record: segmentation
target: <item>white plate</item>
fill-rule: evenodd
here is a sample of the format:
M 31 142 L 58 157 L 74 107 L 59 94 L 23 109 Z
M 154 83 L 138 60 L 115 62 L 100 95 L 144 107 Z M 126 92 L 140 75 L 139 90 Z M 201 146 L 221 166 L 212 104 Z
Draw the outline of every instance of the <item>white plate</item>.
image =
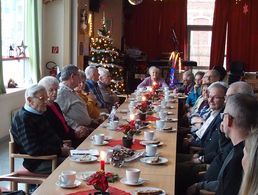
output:
M 110 136 L 105 136 L 104 139 L 106 141 L 108 141 L 112 139 L 112 137 Z M 93 136 L 92 135 L 90 139 L 93 140 Z
M 68 188 L 66 189 L 75 188 L 81 185 L 81 181 L 76 179 L 73 185 L 64 185 L 61 183 L 60 183 L 59 179 L 56 183 L 56 185 L 62 188 Z
M 168 117 L 167 122 L 177 122 L 179 120 L 176 118 L 169 118 Z
M 130 185 L 134 186 L 141 185 L 144 183 L 144 180 L 141 178 L 140 177 L 137 183 L 131 183 L 126 180 L 126 178 L 123 178 L 119 181 L 122 183 L 126 185 Z
M 103 146 L 108 144 L 110 142 L 106 141 L 105 141 L 101 144 L 99 144 L 92 142 L 93 145 L 98 146 Z
M 70 156 L 69 159 L 74 162 L 82 163 L 86 163 L 93 162 L 97 160 L 97 157 L 96 156 L 88 155 L 83 156 L 81 155 L 73 155 L 75 156 Z
M 178 130 L 175 128 L 170 128 L 172 127 L 169 128 L 165 129 L 167 128 L 161 129 L 157 129 L 157 131 L 167 133 L 175 132 Z
M 129 162 L 135 160 L 141 156 L 144 155 L 145 152 L 143 151 L 139 151 L 141 152 L 135 152 L 135 154 L 130 157 L 125 158 L 125 162 Z
M 170 111 L 169 112 L 168 110 L 167 115 L 174 115 L 174 113 Z
M 167 193 L 165 191 L 159 188 L 153 187 L 142 187 L 140 188 L 135 189 L 130 192 L 132 195 L 137 195 L 138 192 L 147 192 L 153 190 L 151 191 L 157 190 L 158 191 L 159 190 L 163 192 L 158 195 L 164 195 Z
M 168 162 L 168 159 L 163 157 L 159 157 L 159 161 L 155 162 L 152 162 L 153 159 L 157 157 L 144 157 L 146 158 L 141 158 L 140 161 L 147 164 L 155 165 L 164 164 Z
M 81 180 L 85 180 L 84 181 L 88 179 L 92 174 L 96 173 L 96 171 L 86 171 L 84 172 L 80 172 L 76 174 L 76 178 Z
M 157 143 L 158 142 L 154 143 L 149 143 L 149 141 L 140 141 L 141 146 L 142 145 L 146 145 L 145 146 L 148 144 L 154 144 L 158 146 L 160 146 L 164 144 L 165 143 L 161 142 Z

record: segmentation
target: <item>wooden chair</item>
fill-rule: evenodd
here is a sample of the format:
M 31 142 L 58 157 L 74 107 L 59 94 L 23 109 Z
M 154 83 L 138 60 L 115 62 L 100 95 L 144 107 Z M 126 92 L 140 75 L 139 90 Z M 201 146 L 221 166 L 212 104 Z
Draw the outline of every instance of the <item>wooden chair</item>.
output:
M 209 191 L 205 190 L 200 190 L 200 195 L 215 195 L 217 193 Z
M 18 149 L 15 143 L 12 135 L 10 129 L 9 131 L 10 136 L 9 147 L 9 157 L 10 171 L 10 175 L 5 175 L 5 177 L 4 178 L 9 180 L 10 182 L 11 180 L 11 190 L 13 191 L 17 190 L 17 183 L 25 183 L 26 185 L 26 192 L 28 192 L 28 185 L 26 184 L 40 184 L 49 176 L 45 174 L 41 174 L 33 173 L 26 169 L 24 167 L 18 170 L 15 170 L 15 159 L 17 158 L 30 159 L 41 160 L 45 160 L 52 161 L 52 171 L 54 171 L 57 166 L 57 155 L 37 156 L 33 156 L 19 153 Z

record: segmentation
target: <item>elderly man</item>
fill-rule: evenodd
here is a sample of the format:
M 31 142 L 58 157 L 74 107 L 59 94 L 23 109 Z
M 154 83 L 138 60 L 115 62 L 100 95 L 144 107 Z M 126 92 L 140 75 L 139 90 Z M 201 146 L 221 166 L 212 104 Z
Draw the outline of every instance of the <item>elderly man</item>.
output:
M 233 147 L 223 162 L 223 164 L 219 172 L 217 179 L 213 181 L 205 181 L 197 183 L 192 186 L 188 190 L 188 194 L 193 194 L 197 191 L 201 189 L 205 189 L 211 191 L 216 191 L 216 194 L 222 194 L 233 195 L 238 194 L 242 179 L 242 167 L 241 162 L 243 155 L 244 141 L 253 127 L 257 126 L 258 108 L 258 103 L 255 97 L 250 95 L 244 94 L 229 95 L 224 112 L 221 116 L 222 116 L 223 120 L 223 130 L 226 136 L 232 141 Z
M 220 77 L 221 77 L 219 72 L 217 70 L 213 69 L 214 70 L 208 70 L 205 74 L 202 79 L 202 84 L 211 84 L 217 81 L 220 81 Z
M 184 71 L 182 81 L 182 85 L 181 85 L 175 89 L 175 92 L 179 93 L 183 93 L 187 95 L 188 95 L 193 88 L 195 83 L 194 82 L 194 74 L 190 71 L 192 70 L 189 70 L 185 72 Z
M 91 92 L 95 97 L 101 109 L 107 109 L 107 104 L 104 99 L 97 82 L 98 82 L 99 78 L 99 76 L 98 69 L 94 66 L 88 66 L 85 70 L 86 78 L 87 78 L 85 87 L 85 91 L 87 92 Z
M 149 68 L 149 72 L 150 76 L 144 79 L 137 87 L 138 89 L 140 88 L 144 88 L 148 86 L 152 86 L 154 82 L 155 82 L 160 86 L 164 88 L 164 87 L 168 87 L 168 86 L 164 80 L 164 79 L 161 78 L 161 74 L 160 69 L 154 66 L 152 66 Z
M 72 65 L 67 65 L 62 69 L 61 74 L 61 78 L 60 76 L 61 81 L 58 92 L 56 100 L 62 111 L 69 126 L 75 129 L 81 128 L 81 131 L 83 135 L 83 137 L 85 137 L 91 133 L 91 129 L 87 128 L 92 124 L 93 120 L 89 116 L 85 102 L 78 96 L 74 90 L 74 88 L 78 86 L 80 80 L 79 76 L 78 69 L 76 66 Z
M 104 100 L 107 104 L 108 110 L 111 110 L 112 106 L 116 104 L 115 103 L 119 102 L 119 99 L 115 93 L 111 91 L 111 88 L 109 86 L 111 82 L 111 76 L 109 70 L 102 67 L 100 67 L 98 68 L 99 78 L 98 85 L 101 92 Z
M 27 154 L 35 156 L 46 155 L 51 155 L 55 154 L 59 156 L 68 156 L 70 148 L 61 146 L 63 145 L 62 141 L 55 132 L 55 130 L 45 115 L 47 108 L 47 93 L 44 87 L 39 85 L 33 85 L 26 90 L 25 95 L 25 100 L 26 102 L 23 108 L 20 109 L 16 114 L 12 122 L 11 128 L 11 132 L 18 147 L 21 153 Z M 49 174 L 51 171 L 51 162 L 47 161 L 40 160 L 24 159 L 23 166 L 30 171 L 36 173 Z

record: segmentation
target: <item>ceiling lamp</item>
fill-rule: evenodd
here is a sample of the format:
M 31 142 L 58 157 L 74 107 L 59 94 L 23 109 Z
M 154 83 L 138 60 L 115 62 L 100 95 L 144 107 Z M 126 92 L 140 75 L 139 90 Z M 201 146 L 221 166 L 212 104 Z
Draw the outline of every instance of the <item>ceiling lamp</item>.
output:
M 144 1 L 142 0 L 128 0 L 130 4 L 134 5 L 138 5 Z

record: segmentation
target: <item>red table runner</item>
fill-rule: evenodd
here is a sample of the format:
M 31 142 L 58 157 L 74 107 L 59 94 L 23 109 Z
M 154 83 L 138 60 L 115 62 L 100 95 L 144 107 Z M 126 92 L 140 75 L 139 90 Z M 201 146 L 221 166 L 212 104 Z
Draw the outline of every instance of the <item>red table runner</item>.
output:
M 145 146 L 140 144 L 140 141 L 142 140 L 136 139 L 135 139 L 131 149 L 136 150 L 140 150 L 145 149 Z M 117 145 L 122 145 L 122 141 L 121 139 L 119 140 L 115 140 L 111 139 L 107 145 L 113 147 Z
M 130 193 L 123 191 L 114 187 L 111 187 L 111 185 L 108 189 L 108 190 L 110 194 L 111 195 L 130 195 Z M 94 192 L 98 192 L 94 189 L 91 190 L 84 191 L 80 191 L 78 192 L 67 194 L 68 195 L 90 195 L 88 194 L 94 195 Z

